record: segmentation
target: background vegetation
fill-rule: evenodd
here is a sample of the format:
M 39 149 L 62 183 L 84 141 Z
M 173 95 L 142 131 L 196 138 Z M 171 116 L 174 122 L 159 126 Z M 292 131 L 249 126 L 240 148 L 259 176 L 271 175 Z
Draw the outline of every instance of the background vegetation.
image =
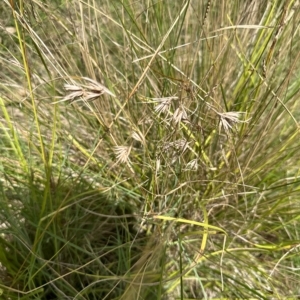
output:
M 93 0 L 29 1 L 3 0 L 0 4 L 1 17 L 0 26 L 0 140 L 1 146 L 0 169 L 0 254 L 1 270 L 0 277 L 1 299 L 284 299 L 299 297 L 300 194 L 299 177 L 299 105 L 300 75 L 299 0 L 249 1 L 165 0 L 159 1 Z

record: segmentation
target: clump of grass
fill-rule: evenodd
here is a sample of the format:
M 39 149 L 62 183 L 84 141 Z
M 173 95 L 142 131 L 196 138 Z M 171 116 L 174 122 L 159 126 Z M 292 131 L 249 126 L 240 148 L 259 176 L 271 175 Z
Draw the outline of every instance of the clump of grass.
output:
M 298 113 L 299 77 L 298 1 L 226 2 L 210 1 L 156 2 L 102 1 L 101 5 L 75 1 L 57 1 L 47 5 L 40 1 L 29 3 L 20 1 L 20 7 L 6 1 L 1 4 L 3 10 L 10 12 L 1 28 L 1 133 L 1 222 L 0 257 L 1 267 L 0 286 L 4 299 L 174 299 L 254 298 L 261 299 L 295 297 L 298 293 L 297 255 L 299 242 L 297 221 L 299 213 L 298 155 L 299 137 Z

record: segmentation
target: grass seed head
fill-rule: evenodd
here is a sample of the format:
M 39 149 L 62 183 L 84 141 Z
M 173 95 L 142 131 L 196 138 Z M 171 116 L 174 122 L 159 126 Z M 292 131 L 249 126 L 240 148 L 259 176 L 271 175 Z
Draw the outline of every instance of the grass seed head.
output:
M 76 100 L 80 100 L 87 101 L 96 99 L 100 96 L 104 94 L 107 94 L 113 97 L 115 97 L 115 95 L 107 88 L 101 84 L 97 82 L 96 81 L 86 77 L 81 77 L 88 83 L 86 84 L 77 83 L 69 84 L 65 84 L 64 87 L 66 91 L 71 92 L 65 96 L 62 100 L 53 103 L 65 102 L 66 101 L 70 101 L 72 102 Z
M 157 103 L 156 107 L 154 108 L 155 112 L 159 114 L 163 113 L 164 114 L 168 114 L 170 110 L 170 106 L 173 100 L 177 100 L 179 98 L 175 96 L 170 96 L 172 97 L 156 98 L 152 98 L 153 101 Z
M 231 131 L 233 127 L 234 126 L 239 123 L 246 123 L 251 119 L 244 120 L 240 120 L 241 115 L 245 113 L 243 112 L 237 112 L 231 111 L 233 112 L 217 113 L 220 118 L 219 129 L 223 128 L 226 133 L 229 133 L 230 129 Z
M 128 163 L 129 161 L 129 157 L 132 147 L 133 146 L 115 146 L 114 148 L 114 152 L 116 156 L 117 161 L 116 164 L 121 163 Z

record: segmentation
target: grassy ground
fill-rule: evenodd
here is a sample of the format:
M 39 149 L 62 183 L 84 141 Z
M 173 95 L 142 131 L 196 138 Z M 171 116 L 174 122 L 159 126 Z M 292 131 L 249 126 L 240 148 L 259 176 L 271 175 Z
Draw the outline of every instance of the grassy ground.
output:
M 299 102 L 300 76 L 299 1 L 288 0 L 262 1 L 184 1 L 118 1 L 70 1 L 6 0 L 0 3 L 2 14 L 0 25 L 0 146 L 0 220 L 1 224 L 0 249 L 0 285 L 1 299 L 190 299 L 296 299 L 299 295 L 299 216 L 300 212 L 299 157 Z

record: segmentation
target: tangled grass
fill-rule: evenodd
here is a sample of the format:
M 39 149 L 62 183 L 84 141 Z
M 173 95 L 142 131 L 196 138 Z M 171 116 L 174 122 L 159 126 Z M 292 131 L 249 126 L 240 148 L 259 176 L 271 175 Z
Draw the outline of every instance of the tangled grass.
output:
M 22 1 L 4 0 L 0 5 L 3 16 L 0 25 L 1 54 L 0 59 L 1 193 L 0 286 L 3 299 L 218 299 L 294 299 L 299 296 L 298 250 L 299 246 L 299 100 L 299 1 L 203 1 L 100 1 L 57 0 L 47 4 L 40 0 Z

